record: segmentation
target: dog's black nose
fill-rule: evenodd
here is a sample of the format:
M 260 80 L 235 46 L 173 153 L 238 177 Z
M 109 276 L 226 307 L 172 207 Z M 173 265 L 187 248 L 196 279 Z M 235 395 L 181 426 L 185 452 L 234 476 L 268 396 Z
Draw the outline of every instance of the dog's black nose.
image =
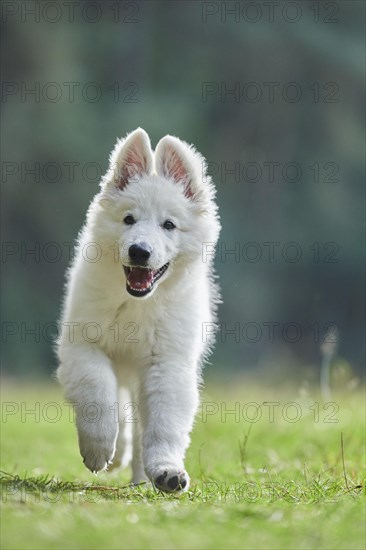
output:
M 139 265 L 145 265 L 147 262 L 151 254 L 151 250 L 148 244 L 144 243 L 137 244 L 129 246 L 129 255 L 130 259 L 134 264 Z

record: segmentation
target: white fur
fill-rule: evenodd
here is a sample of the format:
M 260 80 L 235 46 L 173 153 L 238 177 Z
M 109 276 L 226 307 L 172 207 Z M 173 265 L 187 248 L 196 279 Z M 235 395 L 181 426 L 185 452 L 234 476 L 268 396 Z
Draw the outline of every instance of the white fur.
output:
M 184 469 L 184 458 L 199 400 L 200 366 L 211 343 L 202 337 L 204 323 L 214 323 L 218 297 L 212 273 L 212 261 L 203 261 L 203 242 L 216 244 L 220 228 L 212 183 L 207 175 L 204 159 L 189 145 L 172 136 L 162 137 L 153 154 L 148 136 L 144 130 L 137 129 L 117 144 L 110 158 L 110 167 L 101 184 L 101 189 L 90 205 L 85 226 L 80 235 L 75 259 L 69 271 L 58 348 L 60 364 L 58 376 L 65 389 L 67 399 L 74 404 L 81 454 L 87 467 L 93 471 L 104 470 L 114 458 L 114 465 L 127 465 L 132 456 L 133 481 L 138 482 L 147 477 L 154 483 L 160 477 L 159 487 L 167 491 L 173 490 L 166 483 L 174 476 L 187 481 L 183 490 L 188 490 L 189 478 Z M 152 250 L 148 266 L 155 270 L 170 261 L 169 267 L 148 296 L 134 298 L 126 291 L 126 277 L 122 265 L 128 263 L 128 247 L 142 242 L 148 243 Z M 166 219 L 173 221 L 177 228 L 169 232 L 161 226 Z M 135 225 L 127 225 L 122 221 L 128 213 L 136 219 Z M 128 388 L 129 394 L 121 393 L 120 387 Z

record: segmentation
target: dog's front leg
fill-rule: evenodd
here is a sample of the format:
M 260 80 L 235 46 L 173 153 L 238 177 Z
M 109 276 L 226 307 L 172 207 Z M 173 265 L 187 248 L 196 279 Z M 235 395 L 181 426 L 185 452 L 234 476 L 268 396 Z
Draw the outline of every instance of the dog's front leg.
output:
M 75 409 L 80 451 L 84 461 L 85 466 L 93 472 L 97 472 L 106 468 L 114 456 L 118 431 L 117 394 L 117 382 L 109 359 L 102 351 L 93 346 L 78 346 L 70 345 L 60 351 L 61 364 L 58 370 L 58 377 L 65 389 L 66 398 L 73 404 Z
M 199 401 L 197 377 L 195 369 L 190 366 L 167 362 L 151 366 L 144 373 L 141 385 L 140 408 L 142 427 L 142 452 L 144 468 L 147 475 L 157 488 L 167 492 L 176 492 L 189 490 L 189 477 L 184 468 L 184 456 L 190 440 L 190 433 Z

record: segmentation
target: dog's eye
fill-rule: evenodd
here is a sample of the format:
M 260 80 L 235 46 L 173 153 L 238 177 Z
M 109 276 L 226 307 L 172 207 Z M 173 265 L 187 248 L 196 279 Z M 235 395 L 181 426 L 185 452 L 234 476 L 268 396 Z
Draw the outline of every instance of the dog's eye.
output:
M 132 215 L 128 215 L 123 219 L 125 220 L 123 220 L 126 225 L 133 225 L 135 222 L 135 220 Z
M 175 229 L 175 227 L 176 227 L 172 221 L 168 220 L 166 220 L 163 225 L 164 229 L 171 230 Z

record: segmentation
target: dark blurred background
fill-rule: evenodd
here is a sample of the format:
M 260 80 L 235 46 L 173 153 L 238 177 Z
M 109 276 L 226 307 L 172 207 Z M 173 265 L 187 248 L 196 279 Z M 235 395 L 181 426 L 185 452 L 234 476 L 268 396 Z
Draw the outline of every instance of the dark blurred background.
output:
M 329 352 L 341 384 L 362 379 L 364 355 L 364 93 L 364 55 L 365 5 L 363 1 L 229 2 L 170 1 L 108 2 L 2 2 L 2 271 L 2 365 L 7 376 L 50 376 L 57 363 L 51 346 L 63 293 L 64 277 L 74 242 L 116 140 L 140 125 L 149 133 L 153 146 L 168 132 L 194 144 L 206 158 L 216 185 L 223 228 L 215 265 L 221 281 L 223 303 L 220 307 L 221 328 L 208 371 L 218 372 L 229 378 L 236 371 L 283 379 L 283 373 L 316 381 L 325 353 Z

